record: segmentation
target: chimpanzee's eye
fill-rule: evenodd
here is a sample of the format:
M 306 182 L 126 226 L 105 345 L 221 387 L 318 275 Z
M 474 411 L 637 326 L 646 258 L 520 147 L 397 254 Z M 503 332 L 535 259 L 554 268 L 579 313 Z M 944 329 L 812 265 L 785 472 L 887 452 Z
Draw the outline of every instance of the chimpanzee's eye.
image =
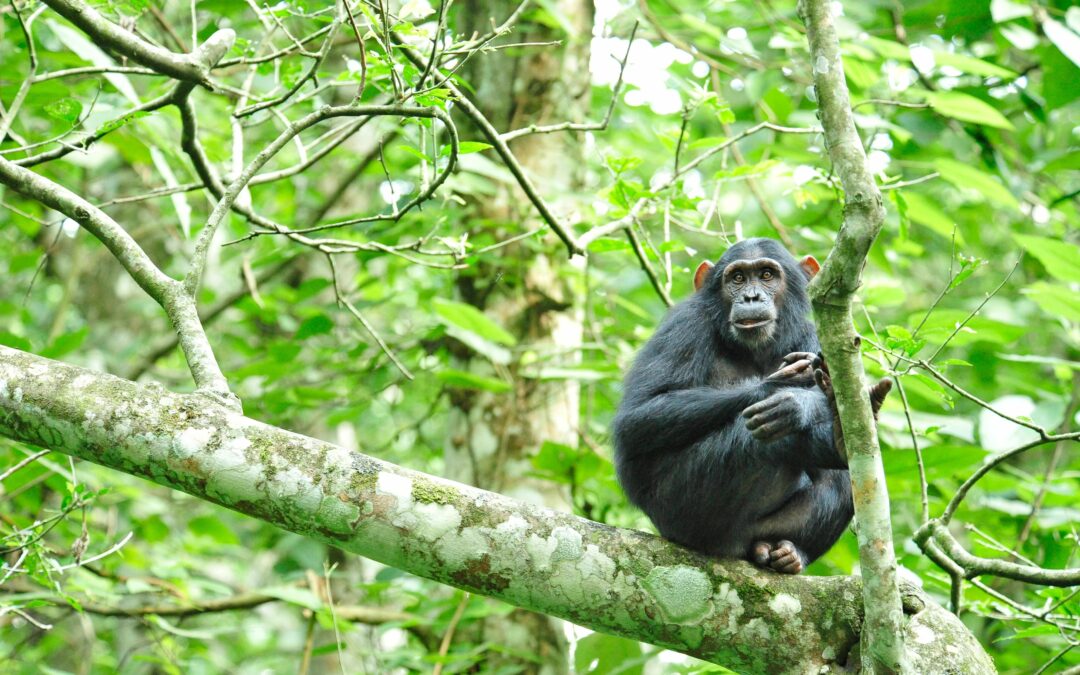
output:
M 740 284 L 744 282 L 745 280 L 745 276 L 741 273 L 736 273 L 732 278 L 735 283 L 739 283 Z
M 773 278 L 773 274 L 772 271 L 768 270 L 764 270 L 761 275 L 762 280 L 769 280 Z

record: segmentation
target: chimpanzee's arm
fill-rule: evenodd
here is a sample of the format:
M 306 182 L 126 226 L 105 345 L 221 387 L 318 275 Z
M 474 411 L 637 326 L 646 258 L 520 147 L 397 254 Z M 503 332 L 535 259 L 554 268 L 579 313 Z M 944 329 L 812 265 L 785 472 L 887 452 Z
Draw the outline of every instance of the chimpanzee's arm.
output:
M 738 416 L 746 407 L 758 402 L 782 388 L 781 384 L 757 381 L 721 389 L 714 387 L 698 387 L 673 390 L 647 397 L 625 398 L 613 424 L 615 440 L 622 452 L 629 457 L 661 451 L 672 451 L 683 448 L 700 439 L 733 424 L 743 425 Z
M 710 446 L 725 455 L 720 462 L 738 462 L 744 454 L 753 462 L 769 461 L 803 467 L 846 468 L 846 461 L 836 451 L 833 441 L 832 416 L 825 395 L 815 388 L 787 387 L 768 382 L 755 382 L 724 389 L 703 387 L 671 391 L 651 397 L 637 404 L 626 401 L 615 420 L 613 430 L 617 443 L 626 458 L 657 452 L 676 452 L 707 436 L 717 437 Z M 759 411 L 758 415 L 746 415 L 745 411 Z
M 788 387 L 747 408 L 743 412 L 747 427 L 754 439 L 774 449 L 780 459 L 794 465 L 806 467 L 837 468 L 846 468 L 846 461 L 836 450 L 833 442 L 832 411 L 826 395 L 816 388 L 811 389 Z

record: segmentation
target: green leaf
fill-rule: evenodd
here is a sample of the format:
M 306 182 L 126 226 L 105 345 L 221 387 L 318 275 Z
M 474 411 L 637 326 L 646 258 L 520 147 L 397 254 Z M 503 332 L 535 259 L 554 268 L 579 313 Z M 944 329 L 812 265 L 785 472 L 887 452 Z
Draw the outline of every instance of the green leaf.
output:
M 638 167 L 643 163 L 642 158 L 635 156 L 623 156 L 614 155 L 603 158 L 608 167 L 612 171 L 617 175 Z
M 487 340 L 473 332 L 449 323 L 446 327 L 446 334 L 458 340 L 493 363 L 504 365 L 510 363 L 513 355 L 508 349 L 494 342 Z
M 398 149 L 423 161 L 431 161 L 431 158 L 426 155 L 418 149 L 407 144 L 397 145 Z M 447 147 L 442 149 L 447 150 Z
M 618 673 L 622 675 L 640 675 L 643 671 L 644 662 L 640 643 L 601 633 L 594 633 L 577 642 L 575 650 L 575 672 L 583 674 L 590 673 Z
M 960 346 L 978 341 L 985 341 L 1001 343 L 1010 343 L 1020 338 L 1028 331 L 1025 327 L 1011 324 L 981 316 L 972 317 L 951 341 L 949 345 Z M 935 340 L 943 340 L 951 334 L 959 323 L 968 317 L 968 311 L 949 309 L 937 309 L 929 316 L 919 335 Z M 917 325 L 921 318 L 921 312 L 917 312 L 909 317 L 908 325 Z
M 882 57 L 888 59 L 893 59 L 905 61 L 910 61 L 910 52 L 907 46 L 896 42 L 879 38 L 868 36 L 865 41 L 868 45 Z
M 588 247 L 590 252 L 605 252 L 621 250 L 627 250 L 631 249 L 631 245 L 625 239 L 616 239 L 603 237 L 590 243 Z
M 998 77 L 1004 79 L 1014 79 L 1019 75 L 1015 72 L 1008 69 L 971 56 L 949 52 L 942 50 L 932 50 L 936 66 L 951 66 L 967 73 L 989 77 Z M 907 46 L 891 41 L 869 36 L 867 43 L 883 58 L 910 62 L 910 51 Z
M 994 107 L 980 99 L 970 95 L 955 91 L 937 91 L 933 92 L 921 92 L 923 96 L 937 112 L 945 116 L 962 121 L 998 128 L 1010 130 L 1014 129 L 1014 125 Z
M 534 468 L 541 472 L 548 478 L 564 478 L 569 476 L 570 468 L 574 466 L 578 454 L 577 450 L 567 445 L 549 441 L 545 441 L 538 452 L 530 458 Z
M 479 152 L 492 148 L 493 146 L 487 143 L 472 141 L 463 141 L 459 143 L 458 150 L 458 155 L 469 154 Z M 451 150 L 451 146 L 447 145 L 441 148 L 440 153 L 441 156 L 449 156 Z
M 905 192 L 904 198 L 907 203 L 907 214 L 911 221 L 924 226 L 948 240 L 952 240 L 955 231 L 957 244 L 962 244 L 963 240 L 959 232 L 955 227 L 955 220 L 943 212 L 929 199 L 920 193 L 912 192 Z
M 95 133 L 99 135 L 104 135 L 114 131 L 137 119 L 151 115 L 153 112 L 143 111 L 137 111 L 125 115 L 119 118 L 107 122 L 101 125 Z
M 277 598 L 291 604 L 299 606 L 315 611 L 321 609 L 323 605 L 322 601 L 309 589 L 290 586 L 274 586 L 259 590 L 262 594 L 272 597 Z
M 73 124 L 79 119 L 83 108 L 82 104 L 79 100 L 72 98 L 64 98 L 46 105 L 43 110 L 48 116 L 57 119 Z
M 508 346 L 514 346 L 517 342 L 513 335 L 473 306 L 468 304 L 436 298 L 434 302 L 435 311 L 444 322 L 474 334 L 486 340 Z
M 301 340 L 314 336 L 327 333 L 331 331 L 334 325 L 332 321 L 326 316 L 321 314 L 309 318 L 304 321 L 299 328 L 294 339 Z
M 978 447 L 955 445 L 936 445 L 923 448 L 923 468 L 931 479 L 940 479 L 968 471 L 986 457 L 986 452 Z M 919 468 L 915 455 L 909 450 L 891 450 L 882 453 L 888 480 L 917 480 Z M 904 377 L 905 387 L 910 386 L 908 377 Z
M 717 180 L 741 178 L 765 173 L 778 163 L 776 160 L 767 160 L 753 164 L 747 164 L 734 167 L 730 169 L 717 171 L 714 176 Z
M 1080 294 L 1077 293 L 1062 285 L 1047 283 L 1039 281 L 1020 291 L 1031 298 L 1042 309 L 1049 314 L 1060 317 L 1072 322 L 1080 322 Z
M 6 346 L 23 351 L 32 351 L 31 344 L 28 339 L 6 331 L 0 331 L 0 345 Z
M 82 329 L 73 332 L 58 336 L 49 346 L 42 350 L 41 355 L 50 358 L 58 358 L 74 351 L 80 347 L 88 334 L 88 327 L 83 327 Z
M 656 323 L 657 317 L 652 316 L 651 314 L 639 305 L 627 299 L 620 295 L 613 295 L 609 297 L 616 305 L 629 312 L 638 318 L 647 322 L 651 325 Z
M 1041 24 L 1046 37 L 1074 64 L 1080 68 L 1080 36 L 1056 20 L 1046 17 Z
M 196 535 L 205 536 L 221 544 L 238 544 L 239 540 L 234 532 L 224 524 L 222 520 L 215 516 L 200 516 L 189 521 L 188 526 L 190 531 Z
M 946 158 L 942 158 L 935 161 L 934 166 L 945 180 L 960 188 L 972 188 L 984 195 L 989 202 L 1019 210 L 1019 203 L 1006 186 L 1000 183 L 996 177 L 973 167 L 969 164 Z
M 892 325 L 885 328 L 886 332 L 889 336 L 901 339 L 911 339 L 912 335 L 910 331 L 905 327 L 896 325 Z
M 694 140 L 687 144 L 687 148 L 691 150 L 709 149 L 720 145 L 729 140 L 727 136 L 706 136 Z
M 989 77 L 996 77 L 1004 79 L 1015 79 L 1019 75 L 1014 71 L 971 56 L 938 50 L 933 50 L 935 62 L 938 66 L 951 66 L 967 73 Z
M 505 393 L 511 391 L 511 385 L 502 380 L 453 369 L 440 370 L 436 375 L 437 379 L 441 381 L 451 388 L 489 391 L 495 393 Z
M 860 289 L 859 293 L 864 304 L 873 307 L 895 306 L 902 305 L 906 299 L 907 295 L 903 284 L 898 281 L 889 279 L 874 279 L 869 281 Z
M 1052 625 L 1044 624 L 1040 624 L 1032 627 L 1019 630 L 1014 635 L 999 638 L 994 642 L 1003 642 L 1016 639 L 1023 639 L 1033 637 L 1048 635 L 1053 635 L 1058 633 L 1058 628 Z
M 158 514 L 152 514 L 142 519 L 135 522 L 138 530 L 138 538 L 147 542 L 160 542 L 166 540 L 169 534 L 169 527 Z M 128 580 L 127 589 L 131 592 L 143 592 L 153 589 L 147 584 L 146 588 L 140 590 L 132 587 L 132 582 L 141 581 L 136 578 Z
M 1070 282 L 1080 282 L 1080 246 L 1051 238 L 1017 234 L 1013 237 L 1017 242 L 1040 261 L 1050 275 L 1059 280 Z
M 960 270 L 960 272 L 955 275 L 948 285 L 948 291 L 953 290 L 959 286 L 968 278 L 972 275 L 977 268 L 977 266 L 966 266 Z

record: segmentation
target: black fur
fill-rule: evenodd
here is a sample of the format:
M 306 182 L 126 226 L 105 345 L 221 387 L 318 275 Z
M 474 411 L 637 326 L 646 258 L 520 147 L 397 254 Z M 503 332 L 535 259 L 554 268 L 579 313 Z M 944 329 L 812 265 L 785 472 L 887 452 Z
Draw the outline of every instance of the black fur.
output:
M 672 309 L 637 358 L 624 383 L 624 395 L 613 425 L 617 477 L 632 502 L 644 510 L 664 537 L 707 554 L 746 558 L 755 543 L 789 540 L 796 545 L 805 565 L 823 554 L 838 539 L 853 514 L 846 460 L 834 448 L 832 416 L 828 401 L 810 378 L 768 380 L 789 353 L 820 351 L 806 292 L 807 275 L 788 251 L 771 239 L 750 239 L 731 246 L 707 276 L 701 289 Z M 748 343 L 730 323 L 732 291 L 724 288 L 723 270 L 733 261 L 770 258 L 783 268 L 783 286 L 772 298 L 777 316 L 769 338 Z M 746 426 L 743 410 L 776 394 L 781 398 L 785 435 L 770 441 L 757 441 Z

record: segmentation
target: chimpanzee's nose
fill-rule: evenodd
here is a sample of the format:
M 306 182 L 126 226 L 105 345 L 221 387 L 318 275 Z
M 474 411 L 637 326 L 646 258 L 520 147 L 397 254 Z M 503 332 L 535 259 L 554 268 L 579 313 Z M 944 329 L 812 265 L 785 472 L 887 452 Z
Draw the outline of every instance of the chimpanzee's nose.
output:
M 743 295 L 745 302 L 757 302 L 761 300 L 761 295 L 759 290 L 755 288 L 752 288 L 744 290 Z

